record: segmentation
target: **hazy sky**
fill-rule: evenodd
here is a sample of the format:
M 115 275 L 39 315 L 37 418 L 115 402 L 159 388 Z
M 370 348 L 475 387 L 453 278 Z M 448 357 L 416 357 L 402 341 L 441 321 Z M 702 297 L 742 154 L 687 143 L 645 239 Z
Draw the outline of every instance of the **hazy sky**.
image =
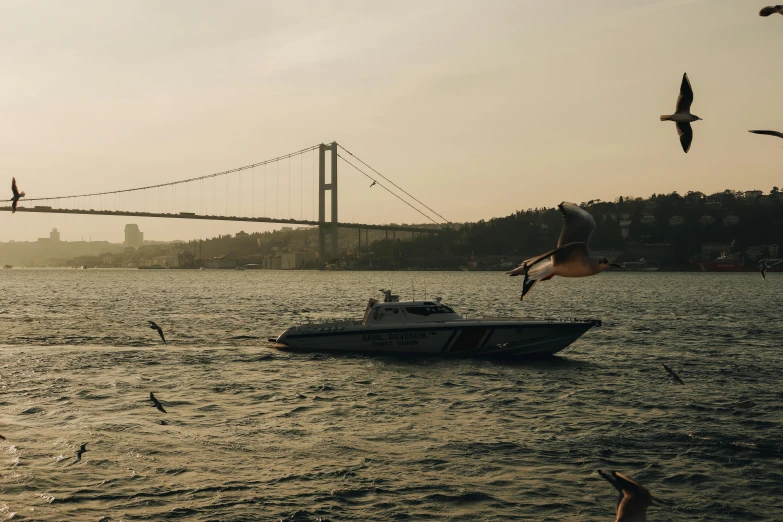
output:
M 470 221 L 506 215 L 518 209 L 650 193 L 763 189 L 782 184 L 783 140 L 748 134 L 747 129 L 783 129 L 783 71 L 778 58 L 783 32 L 783 16 L 758 17 L 767 0 L 423 1 L 93 1 L 18 1 L 0 1 L 0 167 L 8 185 L 13 175 L 29 197 L 56 196 L 145 185 L 203 175 L 267 159 L 334 139 L 452 221 Z M 0 213 L 0 241 L 36 239 L 57 225 L 66 241 L 87 238 L 122 241 L 125 222 L 137 222 L 149 240 L 188 239 L 264 228 L 223 222 Z M 267 196 L 264 202 L 262 170 L 244 174 L 241 194 L 228 213 L 249 213 L 312 218 L 312 156 L 308 155 L 267 169 Z M 340 162 L 340 221 L 421 222 L 422 218 Z M 683 154 L 673 122 L 659 122 L 659 115 L 673 112 L 682 73 L 687 71 L 696 96 L 691 110 L 705 120 L 695 123 L 692 151 Z M 213 202 L 224 208 L 225 180 L 190 189 L 188 210 L 200 212 L 202 189 L 208 213 Z M 171 192 L 146 195 L 148 208 L 171 201 Z M 235 176 L 227 190 L 239 195 L 239 180 Z M 117 198 L 91 204 L 116 207 Z M 287 188 L 290 168 L 292 191 L 290 211 Z

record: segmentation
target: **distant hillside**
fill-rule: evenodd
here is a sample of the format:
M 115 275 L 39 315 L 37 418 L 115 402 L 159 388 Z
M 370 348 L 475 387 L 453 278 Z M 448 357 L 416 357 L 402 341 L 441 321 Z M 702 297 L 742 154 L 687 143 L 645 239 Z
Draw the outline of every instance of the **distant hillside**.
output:
M 758 191 L 739 192 L 728 190 L 708 196 L 702 193 L 653 195 L 649 198 L 621 197 L 612 202 L 594 200 L 580 204 L 595 217 L 597 227 L 591 242 L 591 250 L 604 252 L 618 261 L 633 261 L 643 258 L 665 269 L 686 269 L 691 258 L 712 258 L 726 250 L 751 262 L 762 257 L 779 257 L 777 246 L 783 243 L 783 197 L 776 186 L 769 194 Z M 384 269 L 502 269 L 555 247 L 562 225 L 561 215 L 554 207 L 515 212 L 511 215 L 473 223 L 455 224 L 432 233 L 396 233 L 380 230 L 362 231 L 360 246 L 358 229 L 341 229 L 339 235 L 340 258 L 327 260 L 345 267 Z M 284 228 L 272 232 L 225 234 L 208 240 L 144 245 L 137 250 L 109 243 L 13 243 L 0 244 L 1 263 L 16 265 L 37 265 L 127 267 L 155 264 L 195 268 L 204 260 L 219 258 L 226 260 L 225 266 L 261 263 L 263 259 L 287 253 L 308 252 L 314 260 L 318 247 L 318 229 L 313 227 Z
M 591 241 L 591 250 L 611 251 L 619 261 L 635 260 L 641 257 L 660 263 L 663 268 L 685 268 L 692 257 L 714 257 L 726 249 L 752 260 L 762 257 L 778 257 L 776 246 L 783 243 L 783 198 L 775 186 L 768 195 L 760 191 L 739 192 L 728 190 L 708 196 L 699 192 L 689 192 L 683 196 L 676 193 L 661 195 L 654 194 L 648 198 L 621 197 L 613 202 L 595 200 L 580 204 L 595 217 L 597 226 Z M 552 248 L 556 245 L 562 225 L 561 215 L 555 207 L 514 212 L 509 216 L 460 225 L 431 239 L 427 238 L 404 244 L 373 244 L 373 251 L 382 258 L 396 259 L 399 266 L 440 267 L 490 258 L 483 261 L 488 266 L 499 263 L 514 263 Z

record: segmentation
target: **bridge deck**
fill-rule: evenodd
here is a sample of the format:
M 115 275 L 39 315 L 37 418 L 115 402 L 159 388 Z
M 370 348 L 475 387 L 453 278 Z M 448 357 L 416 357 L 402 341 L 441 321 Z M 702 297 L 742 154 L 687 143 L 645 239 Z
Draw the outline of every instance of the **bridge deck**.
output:
M 258 217 L 225 216 L 213 215 L 201 215 L 187 212 L 175 213 L 156 213 L 115 211 L 71 209 L 57 209 L 49 207 L 38 206 L 30 208 L 19 206 L 16 211 L 20 213 L 43 213 L 66 214 L 95 215 L 140 217 L 186 219 L 260 223 L 274 223 L 294 225 L 317 226 L 321 224 L 317 221 Z M 394 225 L 378 225 L 354 223 L 341 223 L 337 227 L 342 228 L 387 230 L 409 232 L 434 232 L 441 229 L 418 226 Z M 10 206 L 0 207 L 0 211 L 12 211 Z M 332 222 L 325 222 L 324 225 L 331 226 Z

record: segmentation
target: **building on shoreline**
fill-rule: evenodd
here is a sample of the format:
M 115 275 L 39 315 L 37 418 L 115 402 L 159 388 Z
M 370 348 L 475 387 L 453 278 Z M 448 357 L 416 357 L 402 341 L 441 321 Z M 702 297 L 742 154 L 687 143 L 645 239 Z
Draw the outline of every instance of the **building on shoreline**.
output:
M 57 228 L 53 228 L 48 238 L 38 238 L 37 243 L 40 244 L 45 244 L 50 245 L 60 243 L 61 239 L 60 238 L 60 233 Z
M 124 229 L 125 233 L 125 238 L 124 245 L 130 247 L 139 248 L 143 243 L 143 238 L 144 234 L 140 230 L 137 224 L 126 224 Z

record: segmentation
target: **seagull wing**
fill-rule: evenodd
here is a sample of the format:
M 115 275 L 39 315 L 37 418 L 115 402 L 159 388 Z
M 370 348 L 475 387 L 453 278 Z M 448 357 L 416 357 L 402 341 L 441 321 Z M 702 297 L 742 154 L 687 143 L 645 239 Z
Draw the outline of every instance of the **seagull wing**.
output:
M 13 177 L 12 180 L 12 192 L 14 196 L 15 197 L 19 197 L 19 193 L 16 182 L 15 177 Z
M 612 471 L 614 477 L 622 488 L 622 490 L 632 494 L 643 493 L 649 495 L 649 491 L 643 486 L 637 482 L 621 473 Z
M 685 384 L 684 383 L 681 379 L 676 372 L 666 365 L 666 364 L 662 363 L 662 365 L 665 370 L 670 376 L 673 379 L 677 382 L 681 384 Z
M 152 329 L 158 329 L 158 325 L 153 321 L 148 321 L 149 324 Z
M 167 343 L 162 330 L 160 327 L 157 327 L 157 330 L 160 336 L 164 343 L 164 344 L 168 344 Z
M 587 211 L 572 203 L 562 202 L 558 207 L 563 216 L 564 225 L 559 238 L 557 247 L 560 248 L 572 243 L 583 243 L 588 244 L 596 225 L 593 217 Z
M 652 503 L 653 498 L 648 490 L 635 481 L 620 473 L 616 472 L 611 473 L 622 488 L 622 497 L 617 507 L 617 520 L 646 520 L 646 510 L 648 505 Z
M 589 254 L 586 242 L 574 242 L 563 246 L 555 250 L 552 256 L 554 265 L 566 263 L 571 260 L 577 258 L 584 257 Z
M 769 6 L 762 8 L 759 13 L 760 16 L 765 17 L 769 16 L 774 13 L 778 11 L 777 10 L 775 6 Z
M 637 482 L 618 472 L 612 471 L 608 474 L 598 469 L 599 475 L 608 481 L 619 491 L 617 520 L 645 520 L 643 517 L 646 510 L 646 505 L 656 500 L 652 496 L 647 489 Z M 642 518 L 635 518 L 641 513 Z M 634 500 L 639 498 L 639 502 Z M 628 514 L 628 518 L 624 517 Z
M 532 288 L 538 280 L 545 279 L 547 275 L 550 275 L 553 267 L 553 260 L 552 255 L 559 249 L 555 249 L 546 253 L 524 261 L 520 266 L 513 270 L 505 273 L 512 276 L 524 275 L 524 278 L 520 300 L 523 300 L 526 295 Z
M 555 249 L 548 252 L 527 260 L 523 261 L 521 265 L 515 269 L 504 273 L 511 276 L 517 276 L 521 274 L 525 274 L 536 264 L 548 258 L 558 250 Z
M 783 138 L 783 133 L 777 131 L 765 130 L 749 130 L 750 133 L 758 134 L 763 135 L 768 135 Z
M 597 471 L 600 476 L 612 484 L 618 492 L 619 496 L 617 502 L 618 507 L 624 497 L 622 485 L 618 482 L 614 476 L 615 472 L 611 472 L 608 474 L 599 469 Z
M 158 401 L 155 397 L 153 393 L 154 392 L 150 392 L 150 400 L 154 403 L 158 403 Z
M 687 153 L 689 150 L 692 142 L 693 136 L 692 129 L 690 123 L 686 122 L 676 122 L 677 131 L 680 137 L 680 141 L 684 152 Z
M 690 107 L 693 101 L 693 92 L 686 72 L 683 75 L 680 92 L 676 106 L 676 112 L 683 112 L 687 113 L 690 111 Z

